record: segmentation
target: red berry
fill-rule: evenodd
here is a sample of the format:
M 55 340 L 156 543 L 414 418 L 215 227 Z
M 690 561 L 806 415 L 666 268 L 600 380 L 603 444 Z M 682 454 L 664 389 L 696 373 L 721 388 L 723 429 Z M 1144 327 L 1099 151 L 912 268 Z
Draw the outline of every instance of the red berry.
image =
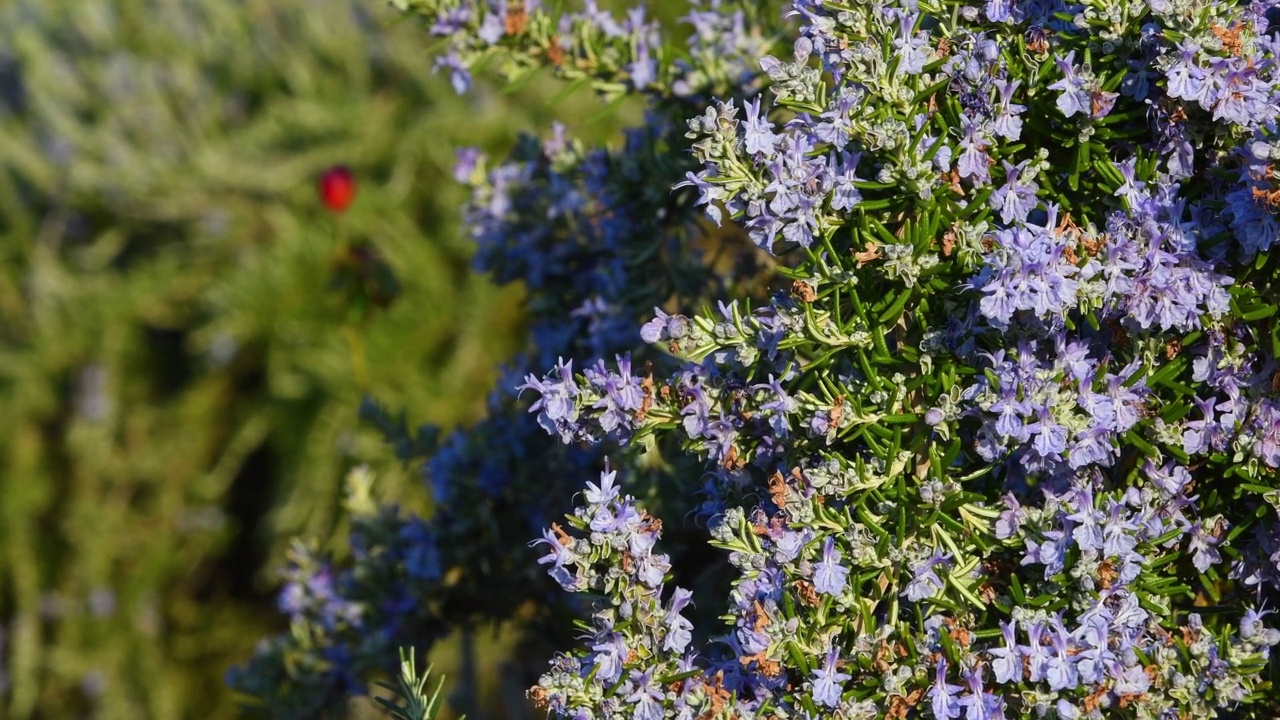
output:
M 326 170 L 320 177 L 318 183 L 318 192 L 322 201 L 329 210 L 336 213 L 344 212 L 352 202 L 356 194 L 356 183 L 353 175 L 347 166 L 338 165 Z

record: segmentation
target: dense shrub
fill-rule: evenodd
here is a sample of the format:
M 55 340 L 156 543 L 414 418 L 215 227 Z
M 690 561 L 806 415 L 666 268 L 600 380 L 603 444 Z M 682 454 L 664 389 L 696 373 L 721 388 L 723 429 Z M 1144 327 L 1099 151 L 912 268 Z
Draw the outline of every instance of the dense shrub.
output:
M 481 65 L 517 80 L 540 66 L 609 97 L 644 97 L 648 120 L 617 147 L 591 150 L 561 133 L 523 144 L 500 165 L 464 149 L 456 175 L 474 191 L 465 214 L 482 272 L 528 284 L 531 333 L 518 373 L 494 390 L 487 419 L 441 442 L 419 442 L 437 508 L 425 519 L 362 502 L 349 565 L 302 553 L 282 597 L 293 633 L 267 641 L 232 681 L 276 712 L 337 706 L 404 643 L 425 647 L 451 627 L 511 616 L 527 605 L 576 615 L 574 649 L 554 656 L 529 697 L 557 718 L 1144 718 L 1275 717 L 1274 607 L 1280 574 L 1280 353 L 1279 176 L 1280 52 L 1273 3 L 1141 2 L 791 2 L 781 12 L 723 1 L 694 6 L 688 47 L 673 43 L 637 9 L 615 19 L 593 6 L 563 14 L 528 1 L 399 0 L 446 40 L 438 65 L 464 93 Z M 551 594 L 531 573 L 534 557 L 565 595 Z

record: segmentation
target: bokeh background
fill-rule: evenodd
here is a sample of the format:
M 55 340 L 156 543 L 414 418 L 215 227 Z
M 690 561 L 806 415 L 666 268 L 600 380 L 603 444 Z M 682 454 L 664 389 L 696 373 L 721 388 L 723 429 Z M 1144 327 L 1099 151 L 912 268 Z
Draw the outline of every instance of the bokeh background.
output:
M 402 465 L 377 429 L 359 422 L 360 400 L 369 395 L 413 425 L 432 422 L 446 428 L 478 419 L 501 365 L 522 343 L 519 287 L 498 288 L 468 270 L 471 247 L 457 226 L 463 194 L 450 175 L 456 146 L 477 145 L 500 156 L 520 130 L 545 131 L 556 118 L 586 140 L 607 140 L 636 113 L 625 106 L 604 114 L 587 91 L 555 102 L 549 79 L 515 89 L 483 86 L 461 99 L 432 71 L 431 40 L 417 21 L 405 21 L 380 0 L 0 0 L 0 718 L 219 718 L 236 716 L 236 702 L 222 683 L 227 666 L 245 660 L 260 637 L 286 627 L 275 609 L 275 575 L 293 536 L 318 537 L 340 553 L 344 534 L 339 511 L 343 475 L 361 463 L 375 469 L 380 497 L 429 513 L 417 467 Z M 360 188 L 355 204 L 340 217 L 326 211 L 315 194 L 316 177 L 339 162 L 352 168 Z M 481 685 L 500 687 L 505 648 L 500 632 L 474 641 Z M 434 654 L 446 673 L 460 662 L 456 641 Z

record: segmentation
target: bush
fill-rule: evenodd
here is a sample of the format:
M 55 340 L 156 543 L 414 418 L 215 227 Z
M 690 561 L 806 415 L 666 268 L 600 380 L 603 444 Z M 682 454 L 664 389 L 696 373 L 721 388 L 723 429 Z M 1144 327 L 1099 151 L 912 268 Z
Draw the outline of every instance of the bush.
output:
M 647 101 L 647 121 L 621 147 L 593 150 L 560 134 L 527 143 L 496 167 L 471 150 L 461 153 L 457 176 L 473 188 L 466 214 L 481 271 L 529 286 L 531 333 L 522 363 L 529 373 L 494 390 L 487 419 L 424 451 L 436 508 L 427 520 L 364 504 L 349 566 L 302 554 L 283 596 L 293 633 L 268 642 L 234 681 L 271 708 L 338 705 L 404 641 L 426 646 L 450 627 L 509 617 L 527 606 L 576 616 L 574 649 L 554 656 L 529 698 L 558 717 L 1062 718 L 1274 717 L 1277 631 L 1269 619 L 1280 580 L 1280 335 L 1278 279 L 1280 41 L 1271 3 L 987 2 L 791 3 L 781 32 L 756 5 L 715 2 L 693 7 L 691 44 L 681 49 L 635 11 L 618 20 L 595 9 L 561 15 L 533 3 L 401 0 L 447 40 L 439 64 L 463 92 L 481 64 L 515 81 L 540 66 L 611 98 L 635 94 Z M 713 225 L 733 224 L 759 251 L 693 217 L 700 205 Z M 526 574 L 535 556 L 567 598 Z M 781 59 L 768 53 L 780 31 L 790 46 Z M 547 526 L 528 555 L 509 552 Z

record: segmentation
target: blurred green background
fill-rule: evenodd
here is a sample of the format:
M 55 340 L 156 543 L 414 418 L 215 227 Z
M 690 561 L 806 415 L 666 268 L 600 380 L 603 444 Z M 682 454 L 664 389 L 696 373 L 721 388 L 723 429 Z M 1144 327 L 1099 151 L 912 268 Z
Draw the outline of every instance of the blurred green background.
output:
M 415 467 L 402 467 L 376 431 L 357 422 L 357 409 L 365 393 L 421 422 L 451 426 L 478 418 L 500 365 L 520 344 L 519 288 L 496 288 L 467 270 L 470 246 L 457 227 L 463 194 L 450 175 L 457 145 L 478 145 L 500 154 L 520 129 L 545 130 L 553 117 L 565 119 L 579 136 L 606 138 L 629 113 L 586 124 L 599 108 L 585 92 L 553 107 L 538 82 L 510 95 L 490 87 L 460 99 L 432 69 L 431 39 L 418 22 L 405 22 L 379 0 L 0 0 L 0 718 L 198 718 L 235 716 L 235 702 L 221 682 L 228 664 L 245 660 L 259 637 L 285 627 L 274 607 L 274 570 L 295 534 L 340 540 L 339 495 L 345 472 L 359 463 L 375 468 L 380 496 L 423 512 L 429 503 Z M 341 218 L 327 212 L 315 196 L 316 177 L 337 162 L 352 167 L 360 187 L 356 203 Z M 481 647 L 482 664 L 501 651 Z

